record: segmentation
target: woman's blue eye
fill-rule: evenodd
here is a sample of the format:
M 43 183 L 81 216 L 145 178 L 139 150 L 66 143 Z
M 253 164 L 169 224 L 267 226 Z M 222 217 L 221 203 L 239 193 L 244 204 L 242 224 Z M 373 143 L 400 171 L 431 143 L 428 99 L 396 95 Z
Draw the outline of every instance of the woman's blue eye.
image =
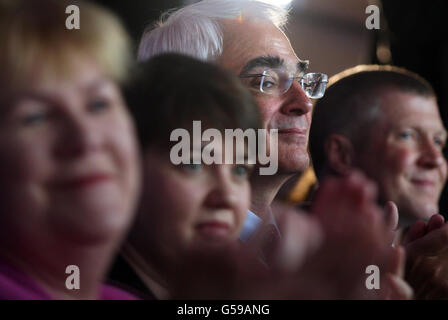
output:
M 190 172 L 198 172 L 202 169 L 202 165 L 201 164 L 197 164 L 191 163 L 189 164 L 185 164 L 184 163 L 183 168 L 186 170 Z
M 99 99 L 91 101 L 88 106 L 89 110 L 95 113 L 100 112 L 105 109 L 109 107 L 110 104 L 108 100 L 104 99 Z
M 401 132 L 399 135 L 400 138 L 404 139 L 408 139 L 412 137 L 412 133 L 410 132 Z
M 22 120 L 23 124 L 28 125 L 33 125 L 46 121 L 48 117 L 46 113 L 42 112 L 38 112 L 34 113 L 31 113 L 27 115 L 24 116 Z
M 237 166 L 233 168 L 233 173 L 236 175 L 240 177 L 244 177 L 248 176 L 249 170 L 244 166 Z
M 434 141 L 434 143 L 442 148 L 444 148 L 446 143 L 445 140 L 436 138 Z

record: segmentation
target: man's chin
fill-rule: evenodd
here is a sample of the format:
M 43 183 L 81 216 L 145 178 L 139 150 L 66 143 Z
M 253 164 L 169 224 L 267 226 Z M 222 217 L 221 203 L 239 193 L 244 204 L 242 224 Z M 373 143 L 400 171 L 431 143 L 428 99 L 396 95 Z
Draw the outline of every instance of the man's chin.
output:
M 427 203 L 419 203 L 409 204 L 402 207 L 401 211 L 399 205 L 399 210 L 400 220 L 411 222 L 418 220 L 422 220 L 426 221 L 430 219 L 434 214 L 437 214 L 439 209 L 437 204 L 431 203 L 425 202 Z
M 305 171 L 309 166 L 310 162 L 308 155 L 301 155 L 303 156 L 298 156 L 288 157 L 285 159 L 280 158 L 279 161 L 279 165 L 278 174 L 295 174 L 299 172 Z

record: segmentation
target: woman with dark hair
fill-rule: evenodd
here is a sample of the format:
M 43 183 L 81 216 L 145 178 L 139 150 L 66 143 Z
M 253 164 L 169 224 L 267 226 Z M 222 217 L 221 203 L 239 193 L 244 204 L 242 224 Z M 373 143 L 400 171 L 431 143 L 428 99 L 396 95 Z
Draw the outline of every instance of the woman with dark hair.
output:
M 250 196 L 249 174 L 253 165 L 248 158 L 248 143 L 236 140 L 232 161 L 218 161 L 207 164 L 192 161 L 196 153 L 199 159 L 210 143 L 214 145 L 215 159 L 223 158 L 228 146 L 213 140 L 209 143 L 198 141 L 191 141 L 186 162 L 176 164 L 172 157 L 173 148 L 178 142 L 174 141 L 172 133 L 179 129 L 193 136 L 193 121 L 200 121 L 202 129 L 215 129 L 215 133 L 225 134 L 225 129 L 255 130 L 260 127 L 258 110 L 251 95 L 235 76 L 214 65 L 176 54 L 166 54 L 154 58 L 139 67 L 137 76 L 126 91 L 127 102 L 135 119 L 143 156 L 143 191 L 136 222 L 111 275 L 112 279 L 138 289 L 159 299 L 172 298 L 171 282 L 183 268 L 183 258 L 189 251 L 201 246 L 209 246 L 212 250 L 230 242 L 236 243 L 249 206 Z M 236 161 L 237 156 L 247 159 L 242 164 Z

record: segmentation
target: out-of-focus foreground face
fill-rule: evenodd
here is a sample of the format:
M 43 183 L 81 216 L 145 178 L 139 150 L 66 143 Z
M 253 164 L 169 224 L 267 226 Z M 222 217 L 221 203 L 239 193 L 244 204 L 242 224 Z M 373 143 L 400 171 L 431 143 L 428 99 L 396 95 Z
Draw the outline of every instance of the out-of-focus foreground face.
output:
M 0 220 L 1 232 L 34 236 L 37 242 L 40 236 L 49 235 L 88 243 L 120 236 L 131 221 L 138 190 L 138 157 L 133 126 L 128 115 L 119 90 L 115 83 L 105 76 L 99 66 L 88 58 L 84 57 L 74 61 L 73 73 L 65 77 L 54 76 L 43 78 L 38 62 L 24 88 L 16 92 L 0 92 L 5 102 L 1 107 L 0 130 L 0 191 L 2 195 Z
M 435 97 L 425 97 L 412 93 L 401 92 L 392 89 L 382 92 L 381 97 L 381 106 L 382 114 L 371 133 L 369 147 L 360 157 L 359 166 L 372 178 L 377 182 L 381 197 L 383 201 L 392 200 L 397 204 L 400 214 L 412 218 L 421 218 L 426 219 L 438 212 L 438 201 L 447 177 L 447 163 L 443 155 L 442 150 L 446 141 L 446 132 L 440 117 Z
M 309 158 L 307 150 L 309 131 L 311 120 L 311 113 L 312 103 L 296 80 L 287 92 L 279 96 L 270 96 L 258 91 L 260 78 L 242 78 L 243 82 L 251 89 L 261 114 L 263 129 L 278 129 L 278 156 L 280 172 L 295 172 L 307 169 L 309 162 Z M 239 75 L 262 73 L 264 69 L 271 67 L 280 67 L 289 71 L 297 71 L 299 60 L 294 52 L 288 39 L 282 31 L 270 24 L 246 21 L 230 20 L 224 22 L 224 44 L 223 53 L 217 63 Z
M 145 152 L 143 161 L 144 183 L 139 219 L 136 228 L 150 240 L 149 244 L 153 250 L 157 248 L 165 257 L 176 258 L 199 245 L 220 245 L 229 241 L 236 241 L 238 237 L 250 203 L 250 187 L 248 178 L 252 165 L 238 164 L 185 164 L 173 165 L 165 151 L 151 147 Z

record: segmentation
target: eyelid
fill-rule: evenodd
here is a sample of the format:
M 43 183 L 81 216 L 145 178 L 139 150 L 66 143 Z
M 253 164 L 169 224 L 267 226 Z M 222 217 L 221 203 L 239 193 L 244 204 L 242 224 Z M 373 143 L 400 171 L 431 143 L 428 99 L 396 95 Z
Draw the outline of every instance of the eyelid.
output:
M 21 115 L 30 114 L 28 113 L 46 112 L 48 109 L 50 103 L 49 101 L 45 101 L 32 99 L 25 99 L 23 100 L 18 102 L 11 110 L 13 114 Z
M 232 167 L 235 168 L 242 167 L 246 169 L 249 174 L 252 170 L 253 170 L 254 166 L 253 164 L 244 163 L 242 164 L 236 164 Z
M 201 164 L 195 164 L 191 162 L 192 163 L 186 164 L 182 164 L 184 163 L 179 164 L 179 167 L 182 171 L 190 173 L 198 173 L 202 171 L 203 167 L 203 165 Z
M 90 98 L 87 103 L 88 108 L 97 107 L 98 105 L 99 102 L 103 108 L 106 107 L 108 107 L 113 104 L 110 98 L 109 97 L 101 96 L 98 96 Z
M 411 138 L 414 137 L 415 139 L 415 134 L 416 134 L 415 130 L 411 128 L 405 128 L 397 131 L 396 136 L 398 139 L 402 139 L 406 138 L 402 136 L 407 135 L 406 139 L 407 138 Z
M 435 136 L 434 139 L 434 141 L 439 141 L 442 146 L 445 146 L 447 141 L 446 137 Z
M 247 78 L 258 77 L 262 77 L 265 75 L 263 74 L 243 74 L 239 76 L 242 78 Z
M 115 91 L 114 89 L 114 85 L 111 81 L 107 80 L 103 80 L 96 82 L 88 86 L 86 90 L 87 93 L 92 95 L 96 95 L 100 93 L 106 93 Z

